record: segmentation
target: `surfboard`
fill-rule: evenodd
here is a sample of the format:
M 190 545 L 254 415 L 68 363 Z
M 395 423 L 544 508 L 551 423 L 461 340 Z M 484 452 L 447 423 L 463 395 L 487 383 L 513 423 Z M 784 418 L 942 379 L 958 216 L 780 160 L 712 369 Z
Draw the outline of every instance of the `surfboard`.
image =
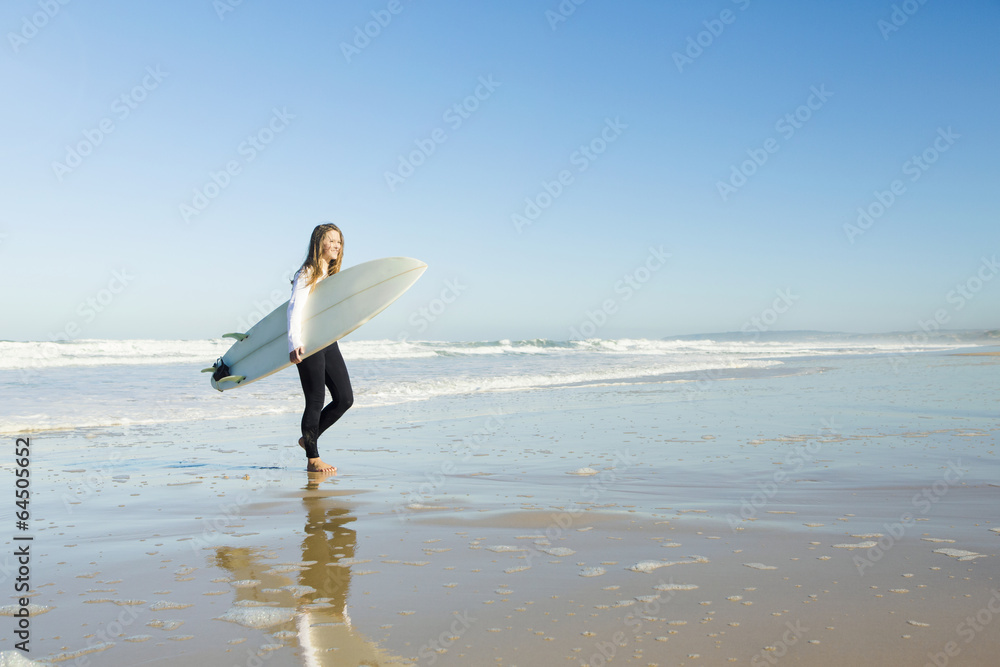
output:
M 320 281 L 309 295 L 303 315 L 302 332 L 306 356 L 316 353 L 360 327 L 386 308 L 410 288 L 428 267 L 420 260 L 404 257 L 392 257 L 369 261 L 350 267 Z M 220 392 L 249 384 L 290 366 L 288 347 L 287 300 L 246 332 L 223 334 L 237 340 L 213 366 L 201 372 L 212 372 L 211 385 Z

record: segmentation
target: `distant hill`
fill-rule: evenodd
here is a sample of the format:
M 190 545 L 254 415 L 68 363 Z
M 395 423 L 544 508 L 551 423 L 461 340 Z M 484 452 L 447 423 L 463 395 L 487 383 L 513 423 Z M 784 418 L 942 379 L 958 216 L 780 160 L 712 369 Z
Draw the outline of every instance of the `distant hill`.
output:
M 725 332 L 668 336 L 660 340 L 703 340 L 744 342 L 749 341 L 772 342 L 818 341 L 892 341 L 922 343 L 943 342 L 954 342 L 975 344 L 992 343 L 1000 343 L 1000 330 L 944 330 L 928 332 L 918 331 L 899 331 L 879 333 L 861 333 L 800 330 L 802 331 Z

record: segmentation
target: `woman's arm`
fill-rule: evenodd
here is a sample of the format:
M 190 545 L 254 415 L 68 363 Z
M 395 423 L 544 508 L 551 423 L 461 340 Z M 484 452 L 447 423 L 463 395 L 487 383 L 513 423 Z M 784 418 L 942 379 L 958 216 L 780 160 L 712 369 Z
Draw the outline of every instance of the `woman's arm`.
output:
M 304 354 L 304 344 L 302 336 L 302 322 L 305 305 L 310 289 L 305 271 L 301 268 L 296 274 L 293 281 L 292 292 L 287 309 L 289 352 L 290 361 L 294 364 L 301 362 Z

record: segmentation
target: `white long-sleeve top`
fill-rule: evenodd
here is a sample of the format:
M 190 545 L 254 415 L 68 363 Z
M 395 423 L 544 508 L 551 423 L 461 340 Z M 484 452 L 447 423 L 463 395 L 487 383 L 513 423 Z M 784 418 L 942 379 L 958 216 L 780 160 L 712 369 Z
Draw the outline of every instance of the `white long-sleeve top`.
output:
M 301 268 L 293 277 L 292 293 L 288 305 L 287 312 L 289 353 L 299 347 L 303 346 L 302 323 L 306 303 L 310 290 L 305 269 Z

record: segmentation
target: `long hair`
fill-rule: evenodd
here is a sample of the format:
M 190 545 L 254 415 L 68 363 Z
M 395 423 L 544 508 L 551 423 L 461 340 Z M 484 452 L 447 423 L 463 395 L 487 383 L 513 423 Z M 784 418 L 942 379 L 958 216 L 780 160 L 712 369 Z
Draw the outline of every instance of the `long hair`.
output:
M 312 232 L 306 258 L 301 268 L 306 270 L 307 278 L 307 284 L 311 287 L 320 279 L 320 260 L 322 253 L 322 242 L 326 234 L 331 231 L 335 231 L 340 235 L 341 247 L 337 257 L 328 267 L 327 277 L 340 271 L 344 248 L 344 237 L 339 227 L 331 223 L 324 223 L 316 226 Z

